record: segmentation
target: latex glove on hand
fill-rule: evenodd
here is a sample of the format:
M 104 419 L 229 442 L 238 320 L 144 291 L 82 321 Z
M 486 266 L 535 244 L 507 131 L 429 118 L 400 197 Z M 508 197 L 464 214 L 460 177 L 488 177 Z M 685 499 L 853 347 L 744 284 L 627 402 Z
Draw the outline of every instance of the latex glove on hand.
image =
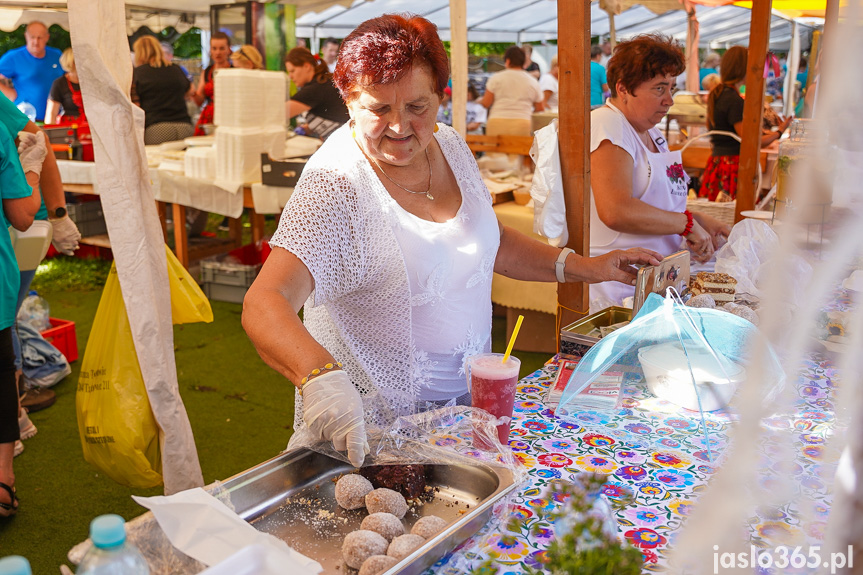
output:
M 347 451 L 349 461 L 356 467 L 360 467 L 369 451 L 366 436 L 362 398 L 344 371 L 338 370 L 317 376 L 302 387 L 304 421 L 312 432 L 322 439 L 332 441 L 334 448 L 338 451 Z
M 69 256 L 73 255 L 74 251 L 78 249 L 81 235 L 75 223 L 70 219 L 67 214 L 61 218 L 49 220 L 53 228 L 53 233 L 52 244 L 58 252 L 62 253 Z
M 43 163 L 47 154 L 47 148 L 44 136 L 40 133 L 35 134 L 23 131 L 18 133 L 19 144 L 18 147 L 19 158 L 24 172 L 34 172 L 37 176 L 41 175 L 41 171 Z

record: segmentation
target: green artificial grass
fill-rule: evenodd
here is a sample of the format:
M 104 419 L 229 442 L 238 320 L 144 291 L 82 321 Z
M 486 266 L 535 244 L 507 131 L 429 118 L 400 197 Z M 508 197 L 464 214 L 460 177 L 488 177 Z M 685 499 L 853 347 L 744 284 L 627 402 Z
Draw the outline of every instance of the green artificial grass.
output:
M 69 564 L 65 554 L 75 545 L 88 537 L 88 523 L 99 514 L 116 513 L 130 519 L 146 511 L 131 500 L 130 495 L 161 495 L 162 489 L 137 490 L 118 485 L 83 460 L 75 409 L 75 390 L 93 321 L 110 263 L 56 257 L 51 264 L 40 271 L 33 285 L 49 303 L 52 317 L 75 321 L 80 358 L 72 364 L 72 373 L 54 388 L 58 400 L 52 407 L 30 415 L 39 431 L 35 437 L 25 441 L 25 452 L 15 459 L 16 484 L 21 501 L 19 515 L 11 520 L 0 520 L 0 557 L 16 553 L 29 558 L 35 575 L 57 573 L 60 563 Z M 214 323 L 174 326 L 174 338 L 179 387 L 193 430 L 205 483 L 227 478 L 277 455 L 287 445 L 293 422 L 293 387 L 260 359 L 240 324 L 241 305 L 213 301 Z M 543 365 L 548 354 L 514 352 L 521 360 L 521 377 L 528 375 Z M 492 336 L 494 351 L 505 351 L 505 319 L 495 317 Z

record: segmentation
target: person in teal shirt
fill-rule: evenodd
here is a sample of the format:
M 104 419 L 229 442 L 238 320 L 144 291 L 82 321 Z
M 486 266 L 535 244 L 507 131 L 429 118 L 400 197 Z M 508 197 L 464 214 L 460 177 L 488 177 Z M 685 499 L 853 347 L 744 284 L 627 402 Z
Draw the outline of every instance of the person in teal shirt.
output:
M 54 235 L 52 242 L 59 252 L 69 255 L 76 249 L 80 235 L 74 223 L 66 214 L 65 197 L 61 185 L 50 186 L 46 183 L 43 191 L 45 195 L 35 216 L 35 220 L 49 220 L 52 224 Z M 44 137 L 35 125 L 4 95 L 0 94 L 0 123 L 13 135 L 23 131 L 38 133 L 40 137 Z M 36 270 L 20 272 L 20 287 L 17 300 L 16 313 L 29 291 Z M 58 169 L 53 157 L 44 163 L 44 175 L 46 180 L 52 176 L 58 185 L 60 181 Z M 16 367 L 20 371 L 23 366 L 17 330 L 13 329 L 13 340 L 16 356 Z M 52 207 L 49 214 L 45 198 Z
M 20 277 L 16 259 L 9 234 L 0 232 L 0 519 L 16 514 L 18 504 L 14 488 L 15 480 L 13 464 L 16 443 L 20 436 L 18 417 L 19 408 L 12 334 Z M 0 208 L 0 220 L 6 228 L 11 224 L 15 229 L 23 231 L 29 228 L 41 202 L 38 186 L 38 174 L 30 173 L 26 178 L 13 137 L 5 126 L 0 123 L 0 197 L 2 201 Z M 36 142 L 36 148 L 41 144 L 40 164 L 46 153 L 44 142 Z M 32 163 L 28 157 L 28 167 Z
M 591 98 L 591 108 L 602 106 L 604 103 L 604 92 L 608 92 L 606 69 L 599 62 L 603 53 L 600 46 L 595 45 L 591 47 L 590 77 L 591 79 L 590 90 Z
M 722 58 L 716 53 L 712 52 L 706 55 L 702 68 L 699 71 L 699 86 L 702 90 L 705 89 L 703 82 L 706 77 L 711 74 L 719 74 L 718 68 Z

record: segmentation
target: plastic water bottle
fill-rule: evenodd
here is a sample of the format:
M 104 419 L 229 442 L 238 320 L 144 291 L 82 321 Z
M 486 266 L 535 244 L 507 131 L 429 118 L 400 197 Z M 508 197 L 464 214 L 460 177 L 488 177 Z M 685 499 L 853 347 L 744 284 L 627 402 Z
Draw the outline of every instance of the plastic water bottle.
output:
M 45 331 L 51 327 L 50 320 L 50 311 L 48 302 L 43 298 L 41 298 L 35 290 L 31 290 L 28 295 L 24 300 L 17 316 L 17 320 L 21 323 L 25 323 L 31 326 L 39 332 Z
M 114 514 L 98 516 L 90 523 L 90 536 L 93 546 L 85 555 L 78 568 L 77 575 L 149 575 L 150 571 L 147 562 L 135 546 L 126 540 L 125 521 L 121 516 Z
M 32 572 L 30 564 L 26 558 L 17 555 L 13 555 L 0 559 L 0 575 L 32 575 Z

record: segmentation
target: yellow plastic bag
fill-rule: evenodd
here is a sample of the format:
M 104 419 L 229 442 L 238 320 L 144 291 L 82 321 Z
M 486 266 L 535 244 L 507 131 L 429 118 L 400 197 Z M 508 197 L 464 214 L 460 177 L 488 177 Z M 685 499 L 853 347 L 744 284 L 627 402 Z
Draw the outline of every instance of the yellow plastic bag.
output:
M 83 359 L 76 396 L 76 405 L 79 433 L 85 460 L 120 484 L 135 488 L 148 488 L 162 484 L 159 432 L 144 385 L 115 266 L 112 265 L 94 320 Z
M 199 286 L 169 248 L 165 246 L 166 250 L 171 297 L 172 321 L 174 325 L 202 322 L 209 323 L 213 321 L 213 313 L 208 299 Z

